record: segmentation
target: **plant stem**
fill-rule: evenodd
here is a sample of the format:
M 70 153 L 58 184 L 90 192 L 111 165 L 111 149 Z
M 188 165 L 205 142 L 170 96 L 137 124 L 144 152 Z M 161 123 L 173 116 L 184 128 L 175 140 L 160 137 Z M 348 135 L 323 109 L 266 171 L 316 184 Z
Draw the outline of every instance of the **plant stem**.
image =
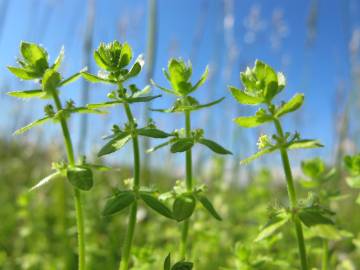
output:
M 186 187 L 188 192 L 192 192 L 193 187 L 192 174 L 192 150 L 190 149 L 186 151 Z M 182 231 L 181 241 L 180 254 L 182 259 L 185 259 L 186 257 L 188 237 L 189 223 L 190 219 L 186 219 L 183 224 Z M 190 111 L 185 111 L 185 129 L 186 137 L 189 138 L 191 137 L 191 124 Z
M 86 254 L 84 234 L 84 217 L 83 213 L 82 204 L 81 191 L 76 188 L 74 188 L 75 207 L 78 236 L 78 254 L 79 258 L 78 263 L 78 270 L 86 270 L 86 260 L 85 258 Z M 72 142 L 66 119 L 62 118 L 61 117 L 60 122 L 62 129 L 67 155 L 68 161 L 70 166 L 75 166 L 75 160 Z M 53 90 L 53 97 L 55 105 L 58 111 L 63 109 L 62 108 L 61 102 L 57 93 Z
M 323 249 L 322 266 L 322 270 L 328 270 L 329 258 L 329 257 L 328 240 L 324 239 L 322 240 L 323 242 Z
M 280 150 L 283 167 L 286 178 L 287 184 L 287 189 L 290 202 L 290 208 L 292 211 L 296 209 L 297 205 L 297 200 L 291 168 L 286 148 L 281 147 Z M 293 219 L 295 227 L 297 238 L 299 253 L 300 253 L 301 267 L 302 270 L 308 270 L 308 266 L 307 259 L 305 243 L 303 233 L 302 225 L 297 215 L 293 215 Z M 285 141 L 285 137 L 280 123 L 278 119 L 275 119 L 274 122 L 279 138 Z
M 131 251 L 132 244 L 136 225 L 137 207 L 137 202 L 135 201 L 131 207 L 129 216 L 129 220 L 127 232 L 125 237 L 124 246 L 122 252 L 122 257 L 120 263 L 119 270 L 127 270 L 128 268 Z M 140 159 L 139 148 L 138 137 L 135 133 L 132 136 L 133 149 L 134 161 L 134 181 L 133 188 L 136 194 L 139 190 L 140 186 Z M 135 121 L 131 112 L 129 105 L 126 103 L 124 103 L 125 110 L 129 123 L 134 126 L 135 125 Z

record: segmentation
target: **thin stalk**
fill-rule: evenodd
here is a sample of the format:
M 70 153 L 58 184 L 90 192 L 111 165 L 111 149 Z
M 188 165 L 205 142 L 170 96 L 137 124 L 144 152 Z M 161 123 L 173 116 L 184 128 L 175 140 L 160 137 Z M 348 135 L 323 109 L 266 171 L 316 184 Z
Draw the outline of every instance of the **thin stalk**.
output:
M 120 263 L 119 270 L 127 270 L 128 268 L 130 257 L 132 244 L 134 236 L 136 224 L 137 208 L 137 202 L 135 201 L 131 207 L 129 216 L 129 220 L 127 232 L 125 237 L 124 246 L 122 252 L 122 257 Z M 133 149 L 134 161 L 134 183 L 133 188 L 136 193 L 139 191 L 140 185 L 140 159 L 139 146 L 138 137 L 135 133 L 132 136 Z M 129 106 L 126 102 L 124 104 L 125 111 L 129 122 L 134 125 L 135 123 L 134 119 Z
M 322 265 L 322 270 L 328 270 L 329 268 L 329 253 L 328 240 L 324 239 L 322 240 L 323 244 Z
M 191 192 L 193 188 L 192 171 L 192 150 L 190 149 L 186 151 L 186 157 L 185 155 L 186 163 L 186 185 L 187 191 Z M 182 259 L 186 259 L 187 245 L 188 239 L 189 223 L 190 219 L 186 219 L 183 224 L 182 231 L 180 250 L 180 254 Z M 191 124 L 190 111 L 185 111 L 185 129 L 186 137 L 189 138 L 191 137 Z
M 83 213 L 82 204 L 81 192 L 76 188 L 74 188 L 75 207 L 78 236 L 78 254 L 79 258 L 78 263 L 78 270 L 86 270 L 86 262 L 85 258 L 86 254 L 84 234 L 84 217 Z M 75 166 L 75 160 L 72 142 L 66 119 L 62 118 L 61 117 L 60 122 L 62 129 L 67 155 L 68 161 L 70 166 Z M 61 102 L 57 93 L 53 90 L 53 97 L 55 105 L 58 111 L 63 109 L 62 108 Z
M 290 206 L 291 210 L 295 210 L 297 206 L 297 200 L 291 168 L 286 148 L 281 147 L 280 150 L 283 167 L 286 178 L 287 184 L 287 189 L 290 202 Z M 308 266 L 307 259 L 305 243 L 303 233 L 302 225 L 298 216 L 294 215 L 293 218 L 296 233 L 297 237 L 298 247 L 300 255 L 301 265 L 301 270 L 308 270 Z M 281 139 L 285 139 L 282 127 L 278 119 L 275 119 L 274 122 L 278 135 Z

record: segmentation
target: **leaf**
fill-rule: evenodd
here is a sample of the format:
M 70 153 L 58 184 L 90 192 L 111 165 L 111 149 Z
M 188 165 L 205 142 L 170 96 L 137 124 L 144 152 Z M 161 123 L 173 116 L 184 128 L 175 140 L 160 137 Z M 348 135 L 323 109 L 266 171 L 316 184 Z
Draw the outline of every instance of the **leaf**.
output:
M 313 178 L 318 178 L 324 173 L 325 169 L 325 164 L 323 160 L 319 158 L 313 158 L 315 159 L 306 160 L 301 162 L 301 168 L 304 174 L 309 177 L 315 179 Z
M 52 67 L 51 68 L 51 69 L 58 70 L 63 60 L 64 56 L 64 48 L 62 45 L 62 47 L 59 54 L 54 63 Z
M 258 97 L 250 95 L 241 90 L 238 89 L 232 86 L 229 86 L 229 88 L 233 97 L 241 104 L 248 105 L 256 105 L 260 104 L 264 101 L 262 97 Z
M 315 225 L 324 224 L 333 225 L 334 223 L 328 216 L 327 212 L 323 209 L 317 206 L 311 206 L 309 207 L 305 207 L 300 209 L 298 215 L 301 221 L 308 227 L 314 226 Z
M 127 103 L 133 103 L 148 102 L 157 98 L 161 97 L 163 95 L 156 95 L 154 96 L 148 96 L 136 97 L 128 98 L 126 99 Z
M 180 95 L 172 90 L 165 88 L 157 84 L 151 79 L 150 81 L 152 85 L 158 88 L 163 91 L 168 93 L 171 94 L 175 95 L 180 96 Z
M 23 57 L 27 62 L 35 66 L 36 65 L 41 61 L 45 61 L 47 65 L 47 61 L 48 55 L 45 49 L 38 45 L 34 43 L 24 42 L 23 40 L 20 45 L 20 50 Z M 44 67 L 47 68 L 47 67 L 48 66 Z
M 278 117 L 279 117 L 285 114 L 295 111 L 301 107 L 304 101 L 304 94 L 301 94 L 297 93 L 287 102 L 285 103 L 276 110 L 275 116 Z
M 64 86 L 71 83 L 75 81 L 82 76 L 82 71 L 78 72 L 67 78 L 60 82 L 59 86 Z
M 196 90 L 206 82 L 208 76 L 209 70 L 208 66 L 206 66 L 206 68 L 204 72 L 198 82 L 192 87 L 190 92 L 188 94 L 195 91 Z
M 52 69 L 47 69 L 44 74 L 42 81 L 42 88 L 45 92 L 50 93 L 58 88 L 59 85 L 61 81 L 61 75 L 56 71 Z
M 235 123 L 242 127 L 249 128 L 256 127 L 265 123 L 273 120 L 271 116 L 265 115 L 267 116 L 263 116 L 253 115 L 255 116 L 243 117 L 239 117 L 234 119 Z
M 9 71 L 19 78 L 25 80 L 33 80 L 37 78 L 37 74 L 35 72 L 27 70 L 26 69 L 9 66 L 7 67 Z
M 203 108 L 210 107 L 219 103 L 225 99 L 225 97 L 221 97 L 223 98 L 220 98 L 212 102 L 204 104 L 195 105 L 191 107 L 190 111 L 194 111 L 199 110 Z
M 58 176 L 62 174 L 61 173 L 60 171 L 57 171 L 53 173 L 44 178 L 37 183 L 37 184 L 30 188 L 29 192 L 37 189 L 47 184 L 58 177 Z
M 171 267 L 171 257 L 170 252 L 165 259 L 164 264 L 164 270 L 172 270 L 170 269 Z
M 107 111 L 99 110 L 94 108 L 84 107 L 75 107 L 77 108 L 65 109 L 63 110 L 70 113 L 86 113 L 103 114 L 107 114 Z
M 149 149 L 146 150 L 146 153 L 150 153 L 155 151 L 170 144 L 172 141 L 170 140 L 166 142 L 158 145 Z
M 241 165 L 247 164 L 260 157 L 266 154 L 274 152 L 277 148 L 278 147 L 268 147 L 270 148 L 266 148 L 259 151 L 253 155 L 245 159 L 240 162 Z
M 90 82 L 95 83 L 102 83 L 115 84 L 116 82 L 112 80 L 104 78 L 102 78 L 93 74 L 86 72 L 81 72 L 81 75 L 82 77 Z
M 272 216 L 268 222 L 262 229 L 256 238 L 255 241 L 260 241 L 274 234 L 274 233 L 288 222 L 290 218 L 290 215 L 284 211 L 279 211 L 279 212 Z
M 133 94 L 132 98 L 134 98 L 142 96 L 150 92 L 151 91 L 151 87 L 152 86 L 148 85 L 146 86 L 141 90 L 138 91 Z
M 103 102 L 103 103 L 87 104 L 87 106 L 90 110 L 91 109 L 106 108 L 111 107 L 124 103 L 125 102 L 121 100 L 117 100 L 115 101 Z
M 193 263 L 191 262 L 180 261 L 182 262 L 178 262 L 170 269 L 173 270 L 189 270 L 193 269 Z
M 190 217 L 194 211 L 196 203 L 195 198 L 191 195 L 179 195 L 175 200 L 173 206 L 173 218 L 179 222 L 184 220 Z
M 199 194 L 197 194 L 196 197 L 200 202 L 205 209 L 216 219 L 220 221 L 222 220 L 222 219 L 206 196 Z
M 144 62 L 143 55 L 139 55 L 137 59 L 134 64 L 130 70 L 123 78 L 123 80 L 128 80 L 130 78 L 137 76 L 141 71 L 144 64 Z
M 289 149 L 299 149 L 316 148 L 323 147 L 323 145 L 317 140 L 312 140 L 304 139 L 302 140 L 298 140 L 290 143 L 287 147 Z
M 148 206 L 155 211 L 160 214 L 168 218 L 173 219 L 172 214 L 170 209 L 156 197 L 148 192 L 142 192 L 141 191 L 140 196 L 142 199 L 146 204 Z
M 339 230 L 339 229 L 332 225 L 328 225 L 324 224 L 322 225 L 315 225 L 310 228 L 311 237 L 312 236 L 314 236 L 334 241 L 338 241 L 345 238 L 349 238 L 353 237 L 352 233 L 343 230 Z
M 142 136 L 154 138 L 167 138 L 174 135 L 165 132 L 156 128 L 140 128 L 142 129 L 137 129 L 137 133 Z
M 40 119 L 39 119 L 19 129 L 14 132 L 15 135 L 18 135 L 23 133 L 27 131 L 36 126 L 42 125 L 43 124 L 52 118 L 48 117 L 45 117 Z
M 232 154 L 232 152 L 231 152 L 215 142 L 211 140 L 202 138 L 197 141 L 201 144 L 202 144 L 206 146 L 214 152 L 216 153 L 225 155 L 226 154 Z
M 357 176 L 353 177 L 348 177 L 347 176 L 346 181 L 349 187 L 356 189 L 360 189 L 360 176 Z
M 93 174 L 90 168 L 83 166 L 75 166 L 73 167 L 69 167 L 67 170 L 67 177 L 70 183 L 75 187 L 81 190 L 87 191 L 91 189 L 93 185 Z
M 170 150 L 172 153 L 183 152 L 189 150 L 193 147 L 194 143 L 192 139 L 186 138 L 182 138 L 178 140 L 171 146 Z
M 98 154 L 98 157 L 100 157 L 114 152 L 120 149 L 131 139 L 131 135 L 128 135 L 130 134 L 123 132 L 125 133 L 122 133 L 118 136 L 113 139 L 112 139 L 106 144 L 102 147 Z
M 112 169 L 114 168 L 103 165 L 96 164 L 86 163 L 86 167 L 87 166 L 97 171 L 107 171 L 114 170 Z
M 133 192 L 131 191 L 123 191 L 119 193 L 108 199 L 102 212 L 103 217 L 104 216 L 108 216 L 113 215 L 123 210 L 128 207 L 133 203 L 135 202 L 136 198 Z
M 19 98 L 29 98 L 40 97 L 40 98 L 45 96 L 47 94 L 41 89 L 37 89 L 33 90 L 17 91 L 12 91 L 7 93 L 7 95 Z

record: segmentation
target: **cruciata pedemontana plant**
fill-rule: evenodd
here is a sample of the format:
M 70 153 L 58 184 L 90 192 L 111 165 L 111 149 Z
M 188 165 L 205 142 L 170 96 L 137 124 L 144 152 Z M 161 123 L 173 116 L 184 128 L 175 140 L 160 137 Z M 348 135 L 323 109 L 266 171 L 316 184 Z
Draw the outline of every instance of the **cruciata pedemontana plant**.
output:
M 74 189 L 75 204 L 78 239 L 79 270 L 86 270 L 86 264 L 84 230 L 84 217 L 82 203 L 82 196 L 81 192 L 90 190 L 93 185 L 93 176 L 92 169 L 101 169 L 102 166 L 86 163 L 86 158 L 81 158 L 79 162 L 76 162 L 70 132 L 68 127 L 67 120 L 72 114 L 79 113 L 105 113 L 97 109 L 92 109 L 85 107 L 76 107 L 72 100 L 67 101 L 64 107 L 59 96 L 60 92 L 60 88 L 74 81 L 80 77 L 81 72 L 76 73 L 65 80 L 58 71 L 64 56 L 64 50 L 62 49 L 54 64 L 50 66 L 48 60 L 48 54 L 45 49 L 38 45 L 26 42 L 21 42 L 20 49 L 21 56 L 18 60 L 19 67 L 15 67 L 9 66 L 8 68 L 14 75 L 23 80 L 35 81 L 39 84 L 38 88 L 33 90 L 15 91 L 7 93 L 11 96 L 24 99 L 31 98 L 52 99 L 54 105 L 50 104 L 44 106 L 45 116 L 15 131 L 15 134 L 21 134 L 36 126 L 38 126 L 50 121 L 60 124 L 62 130 L 67 157 L 67 162 L 61 162 L 53 163 L 53 169 L 56 171 L 43 179 L 30 190 L 34 190 L 61 176 L 66 177 Z
M 197 187 L 194 182 L 192 173 L 193 169 L 192 164 L 192 147 L 197 143 L 204 145 L 214 152 L 220 154 L 230 154 L 232 153 L 215 142 L 211 140 L 204 138 L 204 131 L 200 129 L 191 130 L 191 112 L 204 108 L 212 106 L 221 102 L 224 98 L 219 99 L 207 104 L 201 104 L 194 98 L 189 95 L 205 83 L 208 73 L 208 67 L 197 82 L 193 85 L 190 80 L 192 75 L 192 67 L 190 61 L 187 65 L 182 59 L 171 59 L 168 64 L 168 70 L 163 70 L 164 75 L 169 82 L 171 87 L 170 89 L 160 86 L 152 81 L 152 84 L 161 90 L 177 97 L 172 107 L 168 109 L 153 109 L 153 111 L 168 113 L 182 113 L 185 118 L 185 129 L 176 130 L 171 134 L 175 135 L 166 142 L 148 150 L 149 153 L 165 146 L 170 145 L 170 151 L 173 153 L 185 152 L 185 161 L 186 173 L 185 186 L 177 185 L 172 192 L 168 193 L 173 200 L 173 218 L 179 222 L 183 222 L 181 236 L 180 254 L 182 261 L 186 258 L 188 247 L 188 242 L 189 220 L 194 211 L 196 204 L 198 200 L 208 212 L 218 220 L 222 220 L 211 203 L 204 194 L 204 186 Z
M 287 102 L 282 102 L 279 106 L 273 105 L 273 100 L 285 87 L 286 82 L 285 77 L 282 73 L 276 73 L 269 65 L 257 60 L 253 68 L 248 68 L 239 75 L 245 89 L 241 90 L 229 85 L 232 96 L 241 104 L 246 105 L 263 105 L 254 116 L 240 117 L 233 120 L 241 127 L 249 128 L 256 127 L 269 122 L 274 124 L 276 132 L 271 138 L 266 135 L 259 136 L 258 147 L 260 151 L 240 163 L 244 164 L 248 163 L 265 154 L 268 154 L 278 150 L 281 156 L 283 168 L 286 180 L 289 199 L 289 208 L 274 209 L 270 216 L 269 222 L 264 227 L 258 236 L 256 240 L 260 240 L 271 235 L 290 220 L 294 223 L 297 239 L 301 265 L 302 270 L 309 270 L 303 231 L 303 225 L 310 226 L 327 223 L 329 219 L 329 212 L 323 208 L 314 200 L 310 199 L 304 204 L 298 201 L 294 184 L 292 172 L 288 155 L 288 150 L 306 148 L 314 148 L 323 146 L 316 140 L 306 140 L 301 138 L 299 133 L 284 132 L 280 119 L 287 114 L 295 111 L 302 106 L 304 99 L 304 95 L 297 93 Z
M 99 151 L 98 156 L 102 156 L 107 155 L 119 150 L 127 144 L 127 142 L 132 141 L 134 164 L 133 177 L 130 188 L 125 190 L 119 190 L 108 199 L 102 214 L 105 216 L 110 216 L 118 213 L 125 209 L 130 207 L 128 227 L 125 238 L 119 269 L 122 270 L 127 270 L 129 267 L 131 248 L 135 232 L 138 203 L 141 200 L 149 207 L 158 213 L 168 218 L 172 218 L 172 212 L 163 202 L 158 199 L 157 191 L 150 188 L 141 186 L 140 163 L 139 136 L 143 136 L 153 138 L 167 138 L 173 135 L 158 129 L 151 119 L 145 127 L 139 128 L 130 106 L 135 103 L 148 102 L 156 98 L 160 97 L 160 95 L 155 96 L 147 95 L 150 89 L 149 85 L 141 90 L 134 84 L 125 85 L 129 79 L 135 77 L 140 73 L 144 63 L 142 55 L 137 58 L 132 66 L 128 68 L 132 58 L 132 48 L 126 43 L 122 44 L 117 41 L 107 44 L 101 44 L 94 53 L 94 58 L 97 64 L 102 70 L 98 75 L 91 74 L 83 71 L 82 75 L 85 79 L 93 83 L 104 83 L 112 85 L 116 88 L 107 94 L 110 100 L 102 103 L 87 105 L 89 109 L 107 108 L 119 105 L 123 105 L 127 119 L 127 123 L 122 127 L 114 125 L 112 130 L 112 134 L 106 137 L 109 141 Z
M 344 162 L 346 167 L 350 174 L 346 179 L 348 186 L 354 189 L 360 189 L 360 153 L 357 154 L 352 156 L 348 156 L 350 155 L 344 157 Z M 356 203 L 360 205 L 360 194 L 359 194 L 356 199 Z

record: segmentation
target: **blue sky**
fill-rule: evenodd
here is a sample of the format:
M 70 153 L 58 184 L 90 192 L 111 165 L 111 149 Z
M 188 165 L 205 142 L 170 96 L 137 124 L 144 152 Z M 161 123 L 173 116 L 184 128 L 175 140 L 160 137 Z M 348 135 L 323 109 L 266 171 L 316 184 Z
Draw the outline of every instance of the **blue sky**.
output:
M 280 100 L 290 98 L 295 92 L 304 92 L 306 96 L 305 105 L 297 115 L 287 119 L 286 126 L 289 130 L 294 129 L 301 130 L 304 137 L 318 138 L 329 147 L 318 153 L 324 155 L 331 153 L 334 133 L 334 110 L 337 98 L 336 91 L 340 84 L 345 86 L 341 96 L 347 96 L 350 88 L 349 45 L 353 29 L 359 28 L 359 1 L 352 0 L 344 1 L 284 1 L 268 0 L 264 1 L 244 0 L 223 1 L 217 0 L 158 0 L 158 28 L 157 32 L 158 44 L 154 79 L 161 84 L 166 84 L 161 71 L 170 57 L 193 58 L 194 80 L 198 78 L 208 63 L 215 76 L 197 93 L 197 98 L 205 102 L 223 96 L 227 97 L 223 104 L 219 105 L 210 113 L 202 112 L 195 115 L 194 126 L 203 127 L 205 119 L 210 119 L 212 128 L 207 126 L 208 138 L 222 139 L 227 147 L 233 148 L 235 126 L 230 120 L 240 114 L 250 114 L 252 109 L 239 107 L 229 95 L 226 86 L 230 84 L 240 87 L 239 72 L 247 65 L 252 65 L 255 59 L 260 59 L 285 72 L 288 85 Z M 0 42 L 0 83 L 3 89 L 0 101 L 2 105 L 1 132 L 6 135 L 10 134 L 8 128 L 22 124 L 12 122 L 15 108 L 21 110 L 24 118 L 30 121 L 42 115 L 41 102 L 28 102 L 18 105 L 20 101 L 15 101 L 2 94 L 11 89 L 32 89 L 31 83 L 19 83 L 10 75 L 4 66 L 14 64 L 20 40 L 25 40 L 41 43 L 48 49 L 51 59 L 55 58 L 62 45 L 65 46 L 66 56 L 63 69 L 65 76 L 82 69 L 82 55 L 81 51 L 87 11 L 87 1 L 73 0 L 51 1 L 41 0 L 11 0 L 8 4 L 1 31 Z M 94 39 L 94 48 L 102 41 L 108 42 L 117 39 L 128 42 L 133 46 L 134 54 L 145 53 L 148 5 L 146 0 L 117 1 L 113 0 L 102 1 L 96 0 Z M 115 110 L 106 119 L 96 116 L 90 118 L 93 129 L 89 143 L 100 144 L 98 138 L 115 122 L 122 122 L 121 113 Z M 181 117 L 170 115 L 155 115 L 161 127 L 168 129 L 177 128 L 183 125 Z M 309 31 L 307 24 L 310 10 L 314 3 L 318 4 L 315 28 L 315 37 L 311 46 L 307 46 Z M 76 83 L 64 90 L 64 96 L 79 101 L 81 83 Z M 106 98 L 106 92 L 102 86 L 91 86 L 91 100 L 95 102 Z M 254 142 L 257 131 L 237 131 L 251 144 L 246 151 L 256 151 Z M 171 98 L 165 98 L 155 102 L 154 107 L 165 107 L 171 104 Z M 142 110 L 138 106 L 135 113 L 141 120 Z M 139 86 L 144 85 L 144 76 L 136 80 Z M 77 134 L 76 119 L 72 123 L 72 131 Z M 6 0 L 1 0 L 0 8 L 4 9 Z M 229 51 L 235 52 L 229 57 Z

